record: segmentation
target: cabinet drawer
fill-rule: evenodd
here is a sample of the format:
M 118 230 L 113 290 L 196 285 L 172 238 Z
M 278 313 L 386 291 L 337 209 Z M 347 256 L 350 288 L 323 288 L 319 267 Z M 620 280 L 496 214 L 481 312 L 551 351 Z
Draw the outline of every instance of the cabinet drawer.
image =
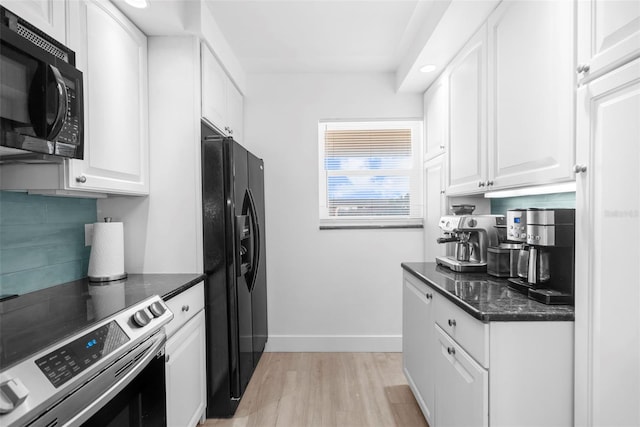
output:
M 488 343 L 488 325 L 472 317 L 461 309 L 440 295 L 436 295 L 437 298 L 434 305 L 435 322 L 463 348 L 479 363 L 487 368 L 489 363 L 488 352 L 489 348 Z
M 170 337 L 190 319 L 195 316 L 198 312 L 204 308 L 204 282 L 201 282 L 194 286 L 172 298 L 165 302 L 174 315 L 173 320 L 164 328 L 168 337 Z

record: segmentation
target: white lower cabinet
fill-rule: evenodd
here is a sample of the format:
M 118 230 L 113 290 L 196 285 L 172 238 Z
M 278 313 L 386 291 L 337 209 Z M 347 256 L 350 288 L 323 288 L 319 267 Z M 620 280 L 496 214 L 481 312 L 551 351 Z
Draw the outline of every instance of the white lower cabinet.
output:
M 488 426 L 489 414 L 488 396 L 489 392 L 488 370 L 479 365 L 469 354 L 439 327 L 435 326 L 437 343 L 435 351 L 437 399 L 435 412 L 436 416 L 434 425 L 441 426 L 458 427 L 475 426 Z
M 430 427 L 468 427 L 573 426 L 573 346 L 574 326 L 572 321 L 495 321 L 483 322 L 473 317 L 436 290 L 405 270 L 403 278 L 403 351 L 404 373 Z
M 166 328 L 168 337 L 165 349 L 166 370 L 167 427 L 184 427 L 195 426 L 205 417 L 206 399 L 205 325 L 204 302 L 204 284 L 200 283 L 179 295 L 167 301 L 169 308 L 174 314 L 174 318 Z
M 431 426 L 433 421 L 434 393 L 434 365 L 432 347 L 434 328 L 427 326 L 433 324 L 433 301 L 434 291 L 426 285 L 409 276 L 405 276 L 403 287 L 403 359 L 404 371 L 410 386 L 427 421 Z

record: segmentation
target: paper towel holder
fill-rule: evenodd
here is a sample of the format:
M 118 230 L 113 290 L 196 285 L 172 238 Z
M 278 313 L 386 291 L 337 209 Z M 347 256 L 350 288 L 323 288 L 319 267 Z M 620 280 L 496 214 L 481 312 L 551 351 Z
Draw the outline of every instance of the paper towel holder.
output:
M 102 283 L 116 281 L 124 280 L 128 277 L 127 273 L 123 271 L 124 272 L 112 275 L 94 276 L 88 275 L 89 282 L 94 283 Z M 104 217 L 104 223 L 112 223 L 112 217 Z

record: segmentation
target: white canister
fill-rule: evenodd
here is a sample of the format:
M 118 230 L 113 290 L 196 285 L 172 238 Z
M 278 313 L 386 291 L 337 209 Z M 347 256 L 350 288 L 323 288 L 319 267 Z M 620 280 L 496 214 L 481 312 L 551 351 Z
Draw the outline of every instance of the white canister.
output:
M 124 249 L 123 226 L 123 222 L 111 222 L 111 218 L 105 218 L 105 222 L 97 223 L 93 224 L 93 236 L 92 245 L 88 269 L 89 280 L 101 282 L 105 281 L 120 280 L 127 276 L 124 270 Z

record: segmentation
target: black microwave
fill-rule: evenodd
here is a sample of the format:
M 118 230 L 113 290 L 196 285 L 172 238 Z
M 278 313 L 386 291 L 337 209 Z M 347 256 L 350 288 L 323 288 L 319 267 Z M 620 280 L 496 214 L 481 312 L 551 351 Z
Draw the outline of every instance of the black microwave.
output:
M 0 159 L 42 158 L 41 160 L 67 158 L 82 159 L 84 154 L 83 133 L 83 75 L 75 66 L 75 53 L 5 8 L 0 6 L 0 151 Z

